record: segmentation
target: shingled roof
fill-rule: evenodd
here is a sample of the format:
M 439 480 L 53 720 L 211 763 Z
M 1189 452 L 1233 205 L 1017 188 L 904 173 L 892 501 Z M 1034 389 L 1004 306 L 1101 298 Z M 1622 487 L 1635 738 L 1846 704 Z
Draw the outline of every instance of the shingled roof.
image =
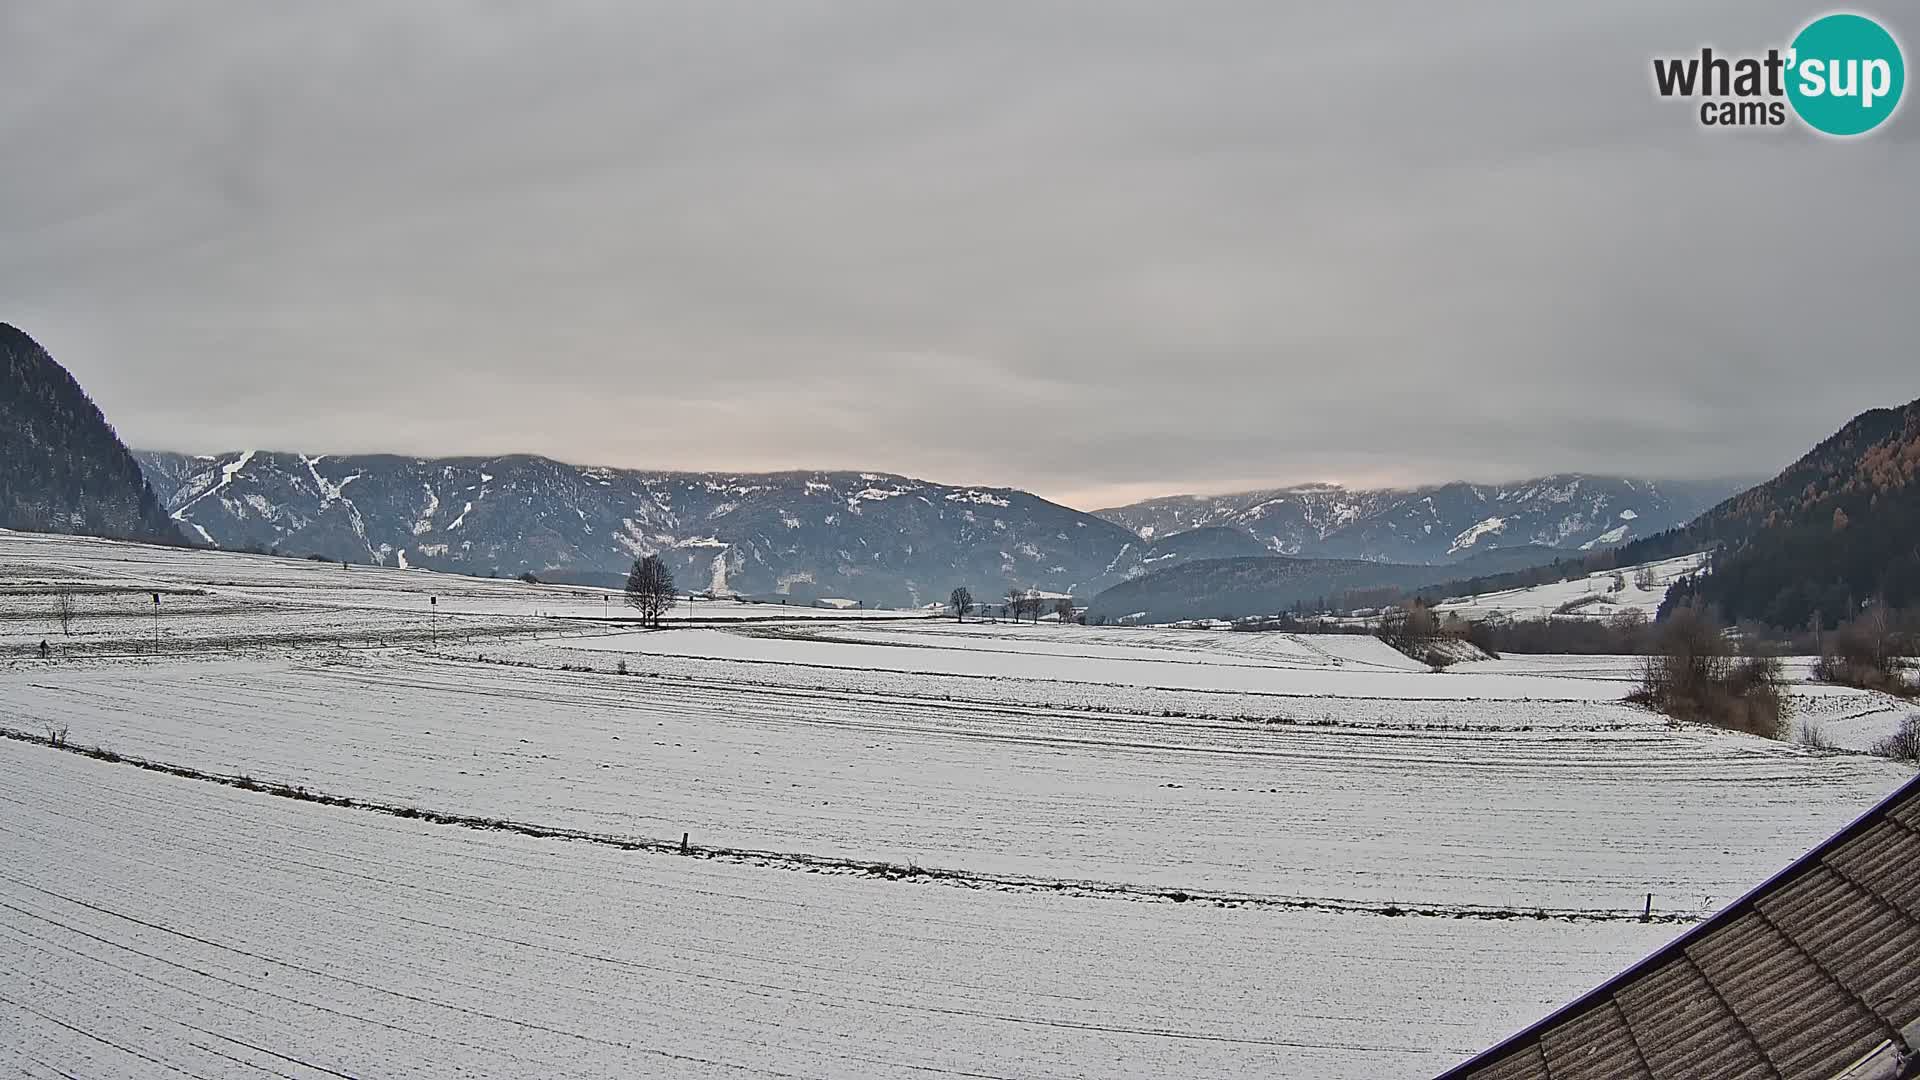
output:
M 1920 1075 L 1920 780 L 1918 776 L 1871 811 L 1735 903 L 1630 969 L 1526 1030 L 1442 1075 L 1441 1080 L 1899 1080 Z

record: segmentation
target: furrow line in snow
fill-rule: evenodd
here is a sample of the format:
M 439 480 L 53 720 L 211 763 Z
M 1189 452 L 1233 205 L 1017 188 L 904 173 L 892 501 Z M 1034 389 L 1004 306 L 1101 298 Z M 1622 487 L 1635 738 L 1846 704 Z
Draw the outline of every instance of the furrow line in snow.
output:
M 600 833 L 573 828 L 440 811 L 411 805 L 343 796 L 126 755 L 98 747 L 68 745 L 61 739 L 0 726 L 0 737 L 154 772 L 306 802 L 465 828 L 510 832 L 537 838 L 583 842 L 658 855 L 676 855 L 814 873 L 837 873 L 896 881 L 943 884 L 962 888 L 1072 895 L 1089 898 L 1204 904 L 1398 917 L 1499 920 L 1524 919 L 1578 923 L 1648 921 L 1642 912 L 1619 909 L 1538 908 L 1518 909 L 1472 904 L 1383 904 L 1328 897 L 1292 896 L 985 872 L 824 855 L 694 843 L 690 840 Z M 1690 924 L 1704 916 L 1698 911 L 1655 913 L 1654 922 Z

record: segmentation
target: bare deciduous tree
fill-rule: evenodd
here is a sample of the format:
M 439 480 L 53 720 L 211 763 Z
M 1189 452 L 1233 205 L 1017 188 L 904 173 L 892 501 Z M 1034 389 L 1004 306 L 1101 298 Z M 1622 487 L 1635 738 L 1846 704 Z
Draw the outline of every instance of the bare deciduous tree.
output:
M 1072 599 L 1068 597 L 1057 598 L 1054 605 L 1054 612 L 1059 621 L 1063 625 L 1073 621 L 1075 609 Z
M 1883 600 L 1877 598 L 1866 609 L 1821 639 L 1821 657 L 1813 669 L 1814 677 L 1819 680 L 1906 696 L 1920 695 L 1920 686 L 1910 682 L 1905 673 L 1911 664 L 1902 654 L 1912 648 L 1903 644 L 1896 630 L 1893 613 Z
M 644 625 L 659 626 L 662 616 L 671 609 L 676 599 L 675 584 L 670 570 L 657 555 L 647 555 L 636 560 L 627 580 L 625 591 L 626 602 L 638 612 Z
M 63 635 L 71 636 L 72 632 L 71 626 L 74 615 L 74 600 L 71 591 L 63 590 L 58 593 L 57 600 L 57 612 L 60 628 Z
M 1424 599 L 1417 598 L 1405 607 L 1392 607 L 1382 611 L 1377 636 L 1392 647 L 1410 656 L 1423 659 L 1426 644 L 1438 634 L 1440 626 L 1438 616 Z
M 1024 590 L 1015 589 L 1009 590 L 1009 597 L 1012 602 L 1013 615 L 1016 620 L 1024 616 L 1036 624 L 1047 609 L 1046 601 L 1035 588 L 1030 587 Z
M 970 612 L 974 604 L 973 596 L 968 588 L 964 586 L 954 588 L 950 595 L 950 605 L 956 616 L 957 621 L 964 621 L 964 616 Z

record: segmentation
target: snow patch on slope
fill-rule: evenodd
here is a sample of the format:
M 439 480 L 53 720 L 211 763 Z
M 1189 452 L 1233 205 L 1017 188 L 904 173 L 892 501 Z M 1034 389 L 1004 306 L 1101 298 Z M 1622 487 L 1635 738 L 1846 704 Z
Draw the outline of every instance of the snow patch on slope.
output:
M 1484 536 L 1502 533 L 1506 527 L 1506 519 L 1497 516 L 1484 519 L 1458 534 L 1448 549 L 1448 554 L 1454 554 L 1473 546 Z
M 950 493 L 945 496 L 946 501 L 966 502 L 981 505 L 988 505 L 1001 508 L 1007 508 L 1010 504 L 1008 500 L 988 492 L 970 490 Z
M 432 518 L 439 508 L 440 502 L 436 494 L 430 486 L 423 484 L 423 489 L 426 493 L 427 501 L 422 509 L 419 518 L 412 524 L 412 534 L 416 536 L 422 535 L 432 530 Z
M 1623 524 L 1613 528 L 1579 546 L 1581 550 L 1591 550 L 1597 546 L 1610 545 L 1618 543 L 1625 538 L 1630 529 L 1629 525 Z
M 343 494 L 346 486 L 361 477 L 356 473 L 346 477 L 337 484 L 328 481 L 318 472 L 317 465 L 325 456 L 319 455 L 310 457 L 298 454 L 300 461 L 305 464 L 320 496 L 320 508 L 324 510 L 336 501 L 344 505 L 348 513 L 350 526 L 363 543 L 368 543 L 368 554 L 384 564 L 384 553 L 374 549 L 368 540 L 365 521 L 358 507 Z
M 249 450 L 244 452 L 233 462 L 221 467 L 222 475 L 220 480 L 213 486 L 184 504 L 170 515 L 175 521 L 185 521 L 184 514 L 193 506 L 208 497 L 225 489 L 239 472 L 254 458 L 256 451 Z M 203 527 L 196 526 L 202 536 L 207 538 L 209 543 L 214 543 Z

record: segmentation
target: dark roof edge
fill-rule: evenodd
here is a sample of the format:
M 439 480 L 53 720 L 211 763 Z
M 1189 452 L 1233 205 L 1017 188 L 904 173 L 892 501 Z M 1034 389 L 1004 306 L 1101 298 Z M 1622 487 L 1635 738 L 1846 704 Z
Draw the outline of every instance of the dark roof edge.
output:
M 1601 1004 L 1618 988 L 1674 957 L 1697 939 L 1715 931 L 1745 914 L 1762 898 L 1818 866 L 1823 855 L 1883 820 L 1894 807 L 1910 799 L 1920 799 L 1920 775 L 1916 775 L 1839 831 L 1743 895 L 1738 900 L 1582 996 L 1499 1043 L 1439 1075 L 1435 1080 L 1461 1080 L 1473 1071 L 1487 1067 L 1537 1043 L 1546 1030 Z

